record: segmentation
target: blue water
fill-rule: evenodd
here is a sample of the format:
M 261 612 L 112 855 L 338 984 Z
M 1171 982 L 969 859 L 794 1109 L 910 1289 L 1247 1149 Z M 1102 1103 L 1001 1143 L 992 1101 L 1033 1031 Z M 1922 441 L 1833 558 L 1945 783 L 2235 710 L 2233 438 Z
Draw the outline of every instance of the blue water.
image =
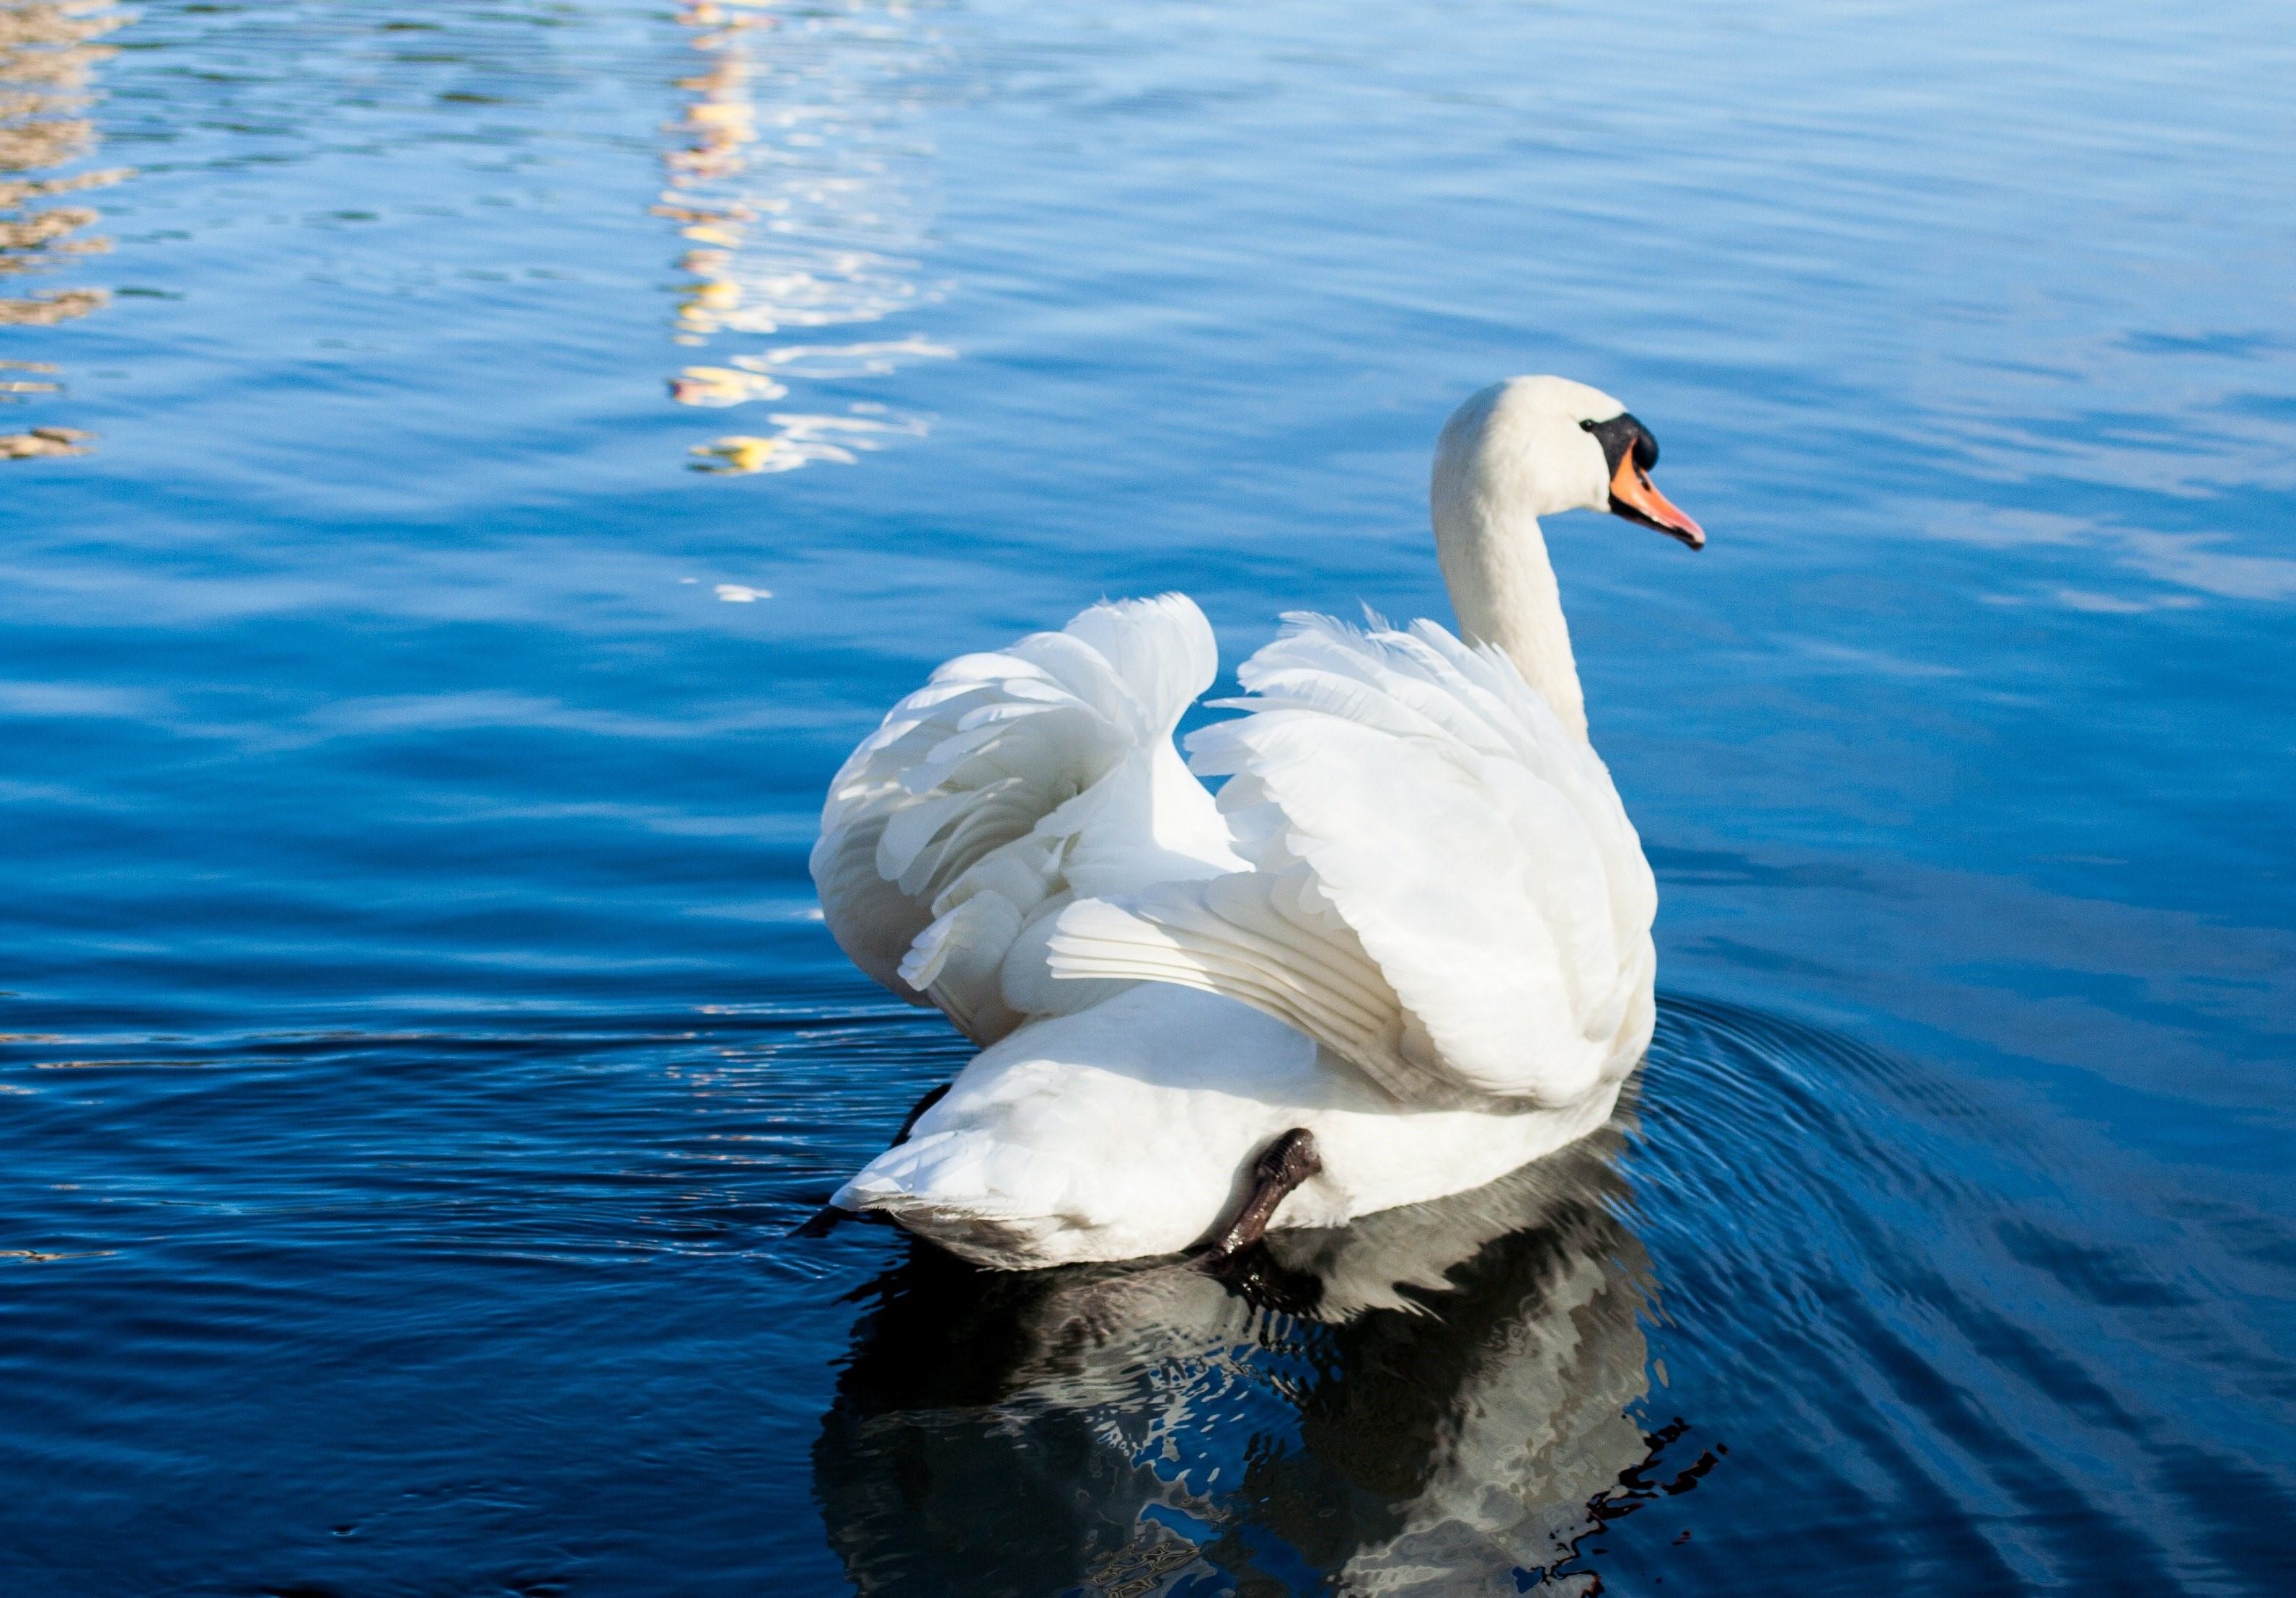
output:
M 0 1589 L 15 1594 L 1503 1592 L 2278 1594 L 2296 1588 L 2296 913 L 2290 682 L 2296 677 L 2296 35 L 2276 4 L 686 4 L 147 0 L 133 14 L 0 0 L 0 224 L 80 207 L 0 248 L 0 433 L 33 454 L 0 470 Z M 846 967 L 818 921 L 803 865 L 824 782 L 845 750 L 933 664 L 1119 594 L 1185 587 L 1208 608 L 1233 667 L 1290 607 L 1444 615 L 1422 503 L 1432 432 L 1464 392 L 1521 371 L 1559 371 L 1620 394 L 1663 441 L 1662 486 L 1712 533 L 1703 555 L 1608 519 L 1552 524 L 1595 730 L 1661 878 L 1660 1039 L 1617 1126 L 1491 1191 L 1283 1243 L 1250 1294 L 1168 1264 L 986 1278 L 874 1227 L 783 1237 L 966 1051 Z

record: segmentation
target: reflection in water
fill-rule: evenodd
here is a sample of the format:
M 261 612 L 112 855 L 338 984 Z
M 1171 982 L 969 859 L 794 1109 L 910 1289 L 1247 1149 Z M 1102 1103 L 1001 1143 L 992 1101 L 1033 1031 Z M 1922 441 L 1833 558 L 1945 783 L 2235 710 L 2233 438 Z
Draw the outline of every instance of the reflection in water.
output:
M 1277 1233 L 1235 1291 L 1182 1260 L 1013 1274 L 978 1272 L 922 1245 L 881 1279 L 816 1452 L 816 1484 L 832 1543 L 861 1592 L 1155 1594 L 1221 1590 L 1249 1578 L 1365 1594 L 1510 1592 L 1543 1573 L 1565 1586 L 1596 1585 L 1570 1563 L 1578 1540 L 1644 1496 L 1652 1446 L 1628 1412 L 1647 1392 L 1643 1314 L 1651 1291 L 1646 1255 L 1620 1218 L 1628 1200 L 1615 1127 L 1479 1191 L 1327 1232 Z
M 679 16 L 709 70 L 680 83 L 693 96 L 676 129 L 682 141 L 667 154 L 668 187 L 656 210 L 677 222 L 693 246 L 680 262 L 693 280 L 681 293 L 677 340 L 696 347 L 724 335 L 764 334 L 878 323 L 929 298 L 914 280 L 924 211 L 903 170 L 920 152 L 908 127 L 914 108 L 908 83 L 922 61 L 906 6 L 870 0 L 777 14 L 769 0 L 687 0 Z M 791 381 L 881 375 L 910 360 L 953 356 L 949 348 L 916 336 L 844 345 L 812 342 L 754 348 L 721 363 L 688 365 L 670 384 L 677 403 L 711 408 L 788 398 Z M 857 402 L 841 413 L 770 412 L 768 431 L 729 436 L 693 449 L 703 470 L 742 473 L 792 470 L 821 460 L 851 463 L 858 453 L 925 430 L 922 421 Z
M 125 169 L 85 171 L 64 176 L 29 176 L 83 160 L 99 143 L 95 125 L 85 116 L 94 66 L 114 52 L 94 42 L 127 20 L 127 15 L 98 0 L 0 0 L 0 279 L 12 281 L 109 249 L 109 241 L 86 234 L 101 215 L 86 204 L 52 203 L 62 196 L 106 185 L 129 175 Z M 0 281 L 0 326 L 50 326 L 84 316 L 107 303 L 107 291 L 88 287 L 11 293 L 12 284 Z M 37 425 L 22 431 L 0 432 L 0 461 L 83 454 L 87 433 L 68 426 Z M 0 358 L 0 403 L 23 403 L 57 395 L 62 389 L 53 363 Z

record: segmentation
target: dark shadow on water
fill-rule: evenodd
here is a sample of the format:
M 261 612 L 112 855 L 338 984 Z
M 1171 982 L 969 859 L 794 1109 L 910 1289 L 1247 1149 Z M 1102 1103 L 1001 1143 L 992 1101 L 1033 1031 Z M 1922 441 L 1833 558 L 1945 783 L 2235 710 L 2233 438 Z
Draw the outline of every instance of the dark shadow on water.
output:
M 1626 1220 L 1632 1197 L 1618 1163 L 1626 1135 L 1614 1126 L 1559 1156 L 1455 1199 L 1374 1216 L 1345 1230 L 1275 1233 L 1246 1270 L 1222 1280 L 1174 1259 L 1014 1274 L 979 1271 L 921 1244 L 860 1292 L 869 1302 L 815 1452 L 815 1487 L 832 1546 L 864 1594 L 1152 1594 L 1339 1590 L 1396 1593 L 1518 1590 L 1549 1577 L 1563 1590 L 1599 1585 L 1570 1561 L 1577 1543 L 1651 1487 L 1653 1443 L 1636 1414 L 1648 1392 L 1644 1323 L 1654 1291 L 1647 1256 Z

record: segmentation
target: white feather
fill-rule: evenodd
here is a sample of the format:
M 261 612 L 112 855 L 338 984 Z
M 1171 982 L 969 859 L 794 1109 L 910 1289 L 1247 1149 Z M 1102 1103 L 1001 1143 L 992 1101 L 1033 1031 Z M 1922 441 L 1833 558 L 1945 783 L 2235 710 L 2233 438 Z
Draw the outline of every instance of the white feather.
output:
M 871 977 L 906 999 L 940 1007 L 969 1037 L 984 1045 L 1011 1031 L 1025 1017 L 1089 1001 L 1096 990 L 1049 982 L 1040 963 L 1008 960 L 1036 919 L 1067 904 L 1073 889 L 1104 894 L 1237 866 L 1210 796 L 1184 769 L 1169 739 L 1178 717 L 1217 673 L 1217 650 L 1209 624 L 1191 600 L 1175 595 L 1087 608 L 1062 632 L 1033 635 L 1000 651 L 958 656 L 895 707 L 833 779 L 810 864 L 828 924 L 841 947 Z
M 1240 674 L 1252 697 L 1227 702 L 1250 714 L 1198 733 L 1189 742 L 1198 774 L 1230 777 L 1218 801 L 1253 869 L 1207 881 L 1162 883 L 1115 902 L 1080 902 L 1062 913 L 1050 944 L 1054 974 L 1177 982 L 1238 999 L 1299 1028 L 1404 1101 L 1426 1103 L 1519 1101 L 1550 1109 L 1572 1102 L 1629 1069 L 1645 1044 L 1655 887 L 1605 766 L 1496 651 L 1471 649 L 1432 623 L 1368 635 L 1321 617 L 1297 616 Z

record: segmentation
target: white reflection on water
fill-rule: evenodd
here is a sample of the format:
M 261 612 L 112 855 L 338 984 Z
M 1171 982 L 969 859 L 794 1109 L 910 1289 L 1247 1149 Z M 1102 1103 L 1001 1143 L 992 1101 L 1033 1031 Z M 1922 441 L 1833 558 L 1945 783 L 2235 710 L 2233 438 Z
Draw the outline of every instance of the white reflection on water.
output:
M 862 0 L 831 8 L 777 9 L 774 0 L 686 0 L 677 18 L 708 69 L 679 83 L 691 94 L 666 158 L 667 185 L 656 211 L 677 222 L 692 247 L 679 263 L 691 280 L 680 291 L 676 340 L 692 348 L 737 336 L 874 324 L 931 301 L 917 265 L 929 215 L 920 169 L 930 152 L 918 131 L 916 85 L 931 54 L 906 6 Z M 771 345 L 686 367 L 670 381 L 671 397 L 684 406 L 720 408 L 788 398 L 792 381 L 846 380 L 888 374 L 911 360 L 951 357 L 955 351 L 916 334 L 859 343 Z M 726 436 L 692 450 L 701 470 L 741 474 L 791 470 L 822 461 L 847 463 L 897 437 L 925 432 L 924 420 L 854 403 L 842 414 L 800 411 L 770 414 L 767 430 Z
M 94 42 L 128 20 L 128 14 L 95 0 L 0 0 L 0 282 L 50 270 L 110 249 L 110 241 L 86 233 L 101 217 L 87 205 L 48 203 L 64 195 L 108 185 L 131 175 L 127 169 L 92 169 L 67 175 L 30 176 L 84 161 L 99 143 L 98 129 L 83 113 L 91 106 L 94 68 L 116 52 Z M 46 327 L 78 318 L 109 303 L 107 290 L 70 287 L 0 296 L 0 327 Z M 46 424 L 0 434 L 0 461 L 85 454 L 89 434 L 71 427 Z M 64 389 L 53 362 L 0 358 L 0 405 L 33 402 L 59 396 Z
M 1989 549 L 2047 546 L 2096 549 L 2120 567 L 2159 584 L 2167 592 L 2105 593 L 2085 587 L 2058 586 L 2038 596 L 2042 601 L 2097 614 L 2135 615 L 2154 611 L 2192 609 L 2210 598 L 2276 602 L 2296 598 L 2296 559 L 2226 547 L 2235 536 L 2228 531 L 2175 532 L 2119 525 L 2101 518 L 1956 503 L 1941 507 L 1922 523 L 1928 536 Z M 1996 592 L 1984 595 L 1988 603 L 2011 606 L 2036 602 L 2035 594 Z
M 743 473 L 789 471 L 822 460 L 852 465 L 862 453 L 877 450 L 896 436 L 922 436 L 928 429 L 922 418 L 892 415 L 881 406 L 857 401 L 850 415 L 771 413 L 767 420 L 775 430 L 769 434 L 728 436 L 693 448 L 707 470 Z

